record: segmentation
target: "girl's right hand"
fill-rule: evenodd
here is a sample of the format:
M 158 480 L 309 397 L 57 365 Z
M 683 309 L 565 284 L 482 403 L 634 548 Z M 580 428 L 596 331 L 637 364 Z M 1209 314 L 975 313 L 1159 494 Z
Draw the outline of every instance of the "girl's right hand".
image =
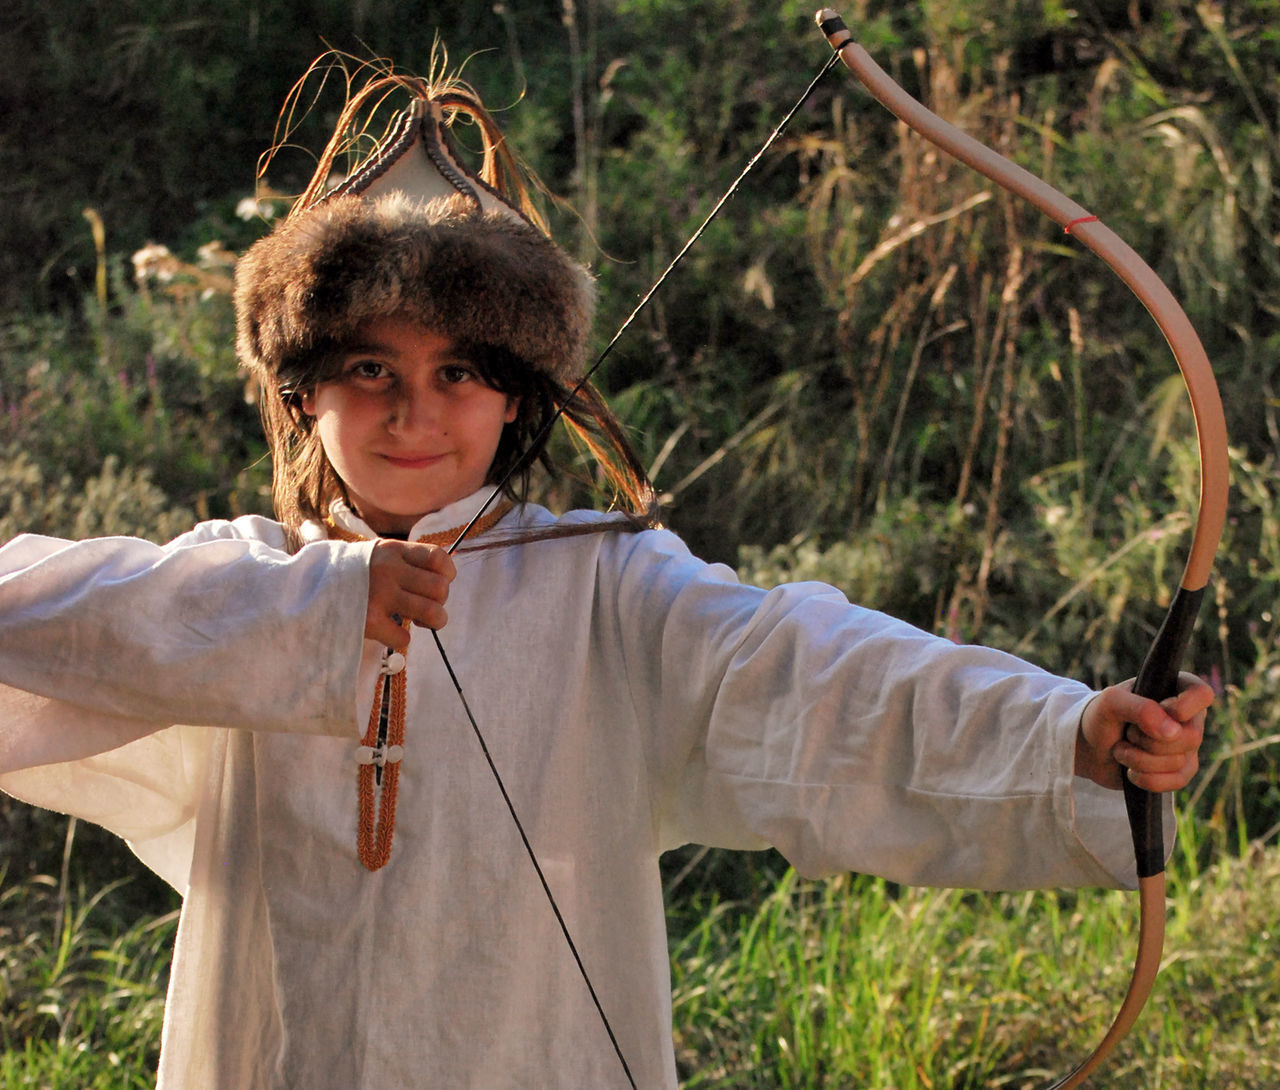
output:
M 369 563 L 369 593 L 364 636 L 398 651 L 406 650 L 410 641 L 410 634 L 404 622 L 435 629 L 442 628 L 448 620 L 444 606 L 456 569 L 449 553 L 441 546 L 382 538 L 374 546 Z

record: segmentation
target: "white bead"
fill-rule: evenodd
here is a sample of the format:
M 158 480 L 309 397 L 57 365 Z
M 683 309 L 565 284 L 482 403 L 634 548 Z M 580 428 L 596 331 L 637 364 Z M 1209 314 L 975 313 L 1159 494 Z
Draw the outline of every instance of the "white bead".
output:
M 398 652 L 389 652 L 384 658 L 380 668 L 381 673 L 387 675 L 392 675 L 400 673 L 405 667 L 406 661 L 404 655 Z
M 375 751 L 372 747 L 363 745 L 356 748 L 356 760 L 359 765 L 367 765 L 375 763 Z
M 387 764 L 394 764 L 400 762 L 403 756 L 403 747 L 398 745 L 391 745 L 386 749 L 385 760 Z

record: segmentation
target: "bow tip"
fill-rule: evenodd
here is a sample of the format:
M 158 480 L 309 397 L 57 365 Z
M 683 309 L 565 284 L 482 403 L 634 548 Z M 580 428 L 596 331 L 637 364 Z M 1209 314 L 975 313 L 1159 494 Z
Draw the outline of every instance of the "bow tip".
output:
M 847 38 L 849 34 L 846 25 L 840 15 L 834 10 L 830 8 L 823 8 L 816 12 L 815 21 L 823 33 L 835 47 L 834 37 L 843 32 Z

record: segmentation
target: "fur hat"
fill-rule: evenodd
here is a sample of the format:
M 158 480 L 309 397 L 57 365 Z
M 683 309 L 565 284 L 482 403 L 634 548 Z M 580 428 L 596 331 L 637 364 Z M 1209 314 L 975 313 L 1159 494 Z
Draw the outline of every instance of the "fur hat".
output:
M 582 377 L 595 299 L 593 278 L 532 222 L 524 183 L 494 123 L 473 91 L 451 80 L 437 87 L 413 78 L 390 75 L 369 84 L 350 101 L 308 187 L 286 219 L 272 233 L 254 244 L 236 265 L 237 355 L 258 379 L 269 385 L 284 366 L 343 344 L 371 319 L 400 314 L 464 344 L 497 346 L 566 386 Z M 412 104 L 394 118 L 383 138 L 344 182 L 326 193 L 330 169 L 361 109 L 391 88 L 411 93 Z M 477 122 L 485 149 L 485 169 L 477 176 L 457 158 L 449 136 L 446 112 Z
M 589 274 L 532 224 L 499 211 L 482 211 L 460 195 L 421 203 L 398 192 L 372 198 L 351 194 L 335 196 L 287 219 L 247 251 L 236 267 L 237 351 L 242 362 L 261 380 L 270 380 L 285 361 L 341 344 L 370 319 L 400 314 L 463 343 L 497 345 L 565 385 L 582 376 L 594 305 L 594 284 Z

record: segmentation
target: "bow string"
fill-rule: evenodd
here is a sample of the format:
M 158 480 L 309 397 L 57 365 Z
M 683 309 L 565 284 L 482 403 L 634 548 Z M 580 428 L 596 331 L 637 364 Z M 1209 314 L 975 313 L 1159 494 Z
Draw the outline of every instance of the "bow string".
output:
M 773 145 L 825 75 L 839 60 L 833 54 L 721 196 L 701 223 L 641 298 L 593 362 L 529 443 L 524 454 L 517 459 L 487 495 L 484 501 L 447 549 L 449 555 L 455 552 L 502 493 L 506 486 L 548 435 L 580 392 L 585 389 L 639 314 L 645 308 L 738 189 L 742 182 Z M 459 698 L 466 717 L 518 833 L 527 857 L 535 873 L 629 1086 L 636 1090 L 637 1084 L 613 1027 L 546 877 L 529 837 L 437 631 L 432 628 L 431 633 L 442 662 Z

